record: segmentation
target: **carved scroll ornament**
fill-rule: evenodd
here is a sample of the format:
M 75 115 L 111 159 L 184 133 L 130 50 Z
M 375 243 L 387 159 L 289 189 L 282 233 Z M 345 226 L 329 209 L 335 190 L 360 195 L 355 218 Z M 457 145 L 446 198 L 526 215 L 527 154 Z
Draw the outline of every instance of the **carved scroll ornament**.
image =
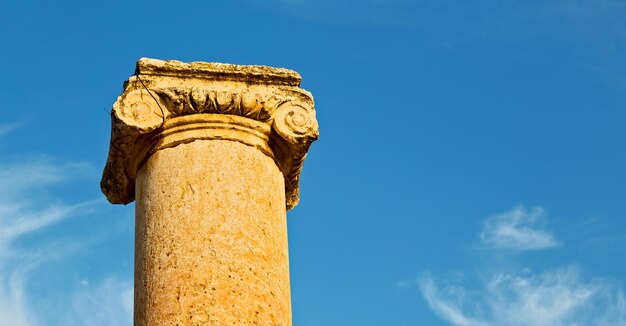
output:
M 110 152 L 101 183 L 102 190 L 111 203 L 127 204 L 134 200 L 134 184 L 136 173 L 147 157 L 164 145 L 163 137 L 177 128 L 189 130 L 201 126 L 204 131 L 197 139 L 230 139 L 254 146 L 273 158 L 285 176 L 286 205 L 288 209 L 296 207 L 299 197 L 299 175 L 309 147 L 319 136 L 312 95 L 299 87 L 299 74 L 289 70 L 258 66 L 240 66 L 210 63 L 187 63 L 146 59 L 141 59 L 137 64 L 137 73 L 126 82 L 124 91 L 115 102 L 112 112 L 112 128 Z M 196 135 L 188 133 L 184 142 L 195 141 Z M 207 134 L 206 129 L 215 131 Z

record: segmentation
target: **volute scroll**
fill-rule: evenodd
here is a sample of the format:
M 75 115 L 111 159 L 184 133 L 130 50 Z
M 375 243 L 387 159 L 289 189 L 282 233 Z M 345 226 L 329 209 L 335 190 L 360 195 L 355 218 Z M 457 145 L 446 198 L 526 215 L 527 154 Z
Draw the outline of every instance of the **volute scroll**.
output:
M 195 126 L 215 127 L 222 131 L 200 133 L 202 139 L 216 139 L 237 140 L 236 133 L 223 128 L 223 123 L 215 124 L 210 120 L 178 119 L 192 114 L 224 116 L 224 121 L 229 121 L 226 116 L 249 119 L 255 127 L 250 130 L 251 134 L 260 135 L 258 130 L 267 130 L 266 136 L 253 137 L 241 136 L 247 140 L 239 142 L 262 149 L 263 153 L 272 156 L 285 177 L 286 204 L 287 210 L 295 207 L 299 198 L 299 177 L 306 154 L 312 142 L 320 136 L 311 94 L 298 87 L 300 77 L 297 73 L 286 69 L 257 66 L 242 66 L 207 63 L 184 63 L 176 61 L 164 61 L 142 58 L 137 65 L 137 75 L 131 76 L 125 84 L 125 89 L 114 104 L 112 112 L 112 128 L 110 152 L 101 183 L 102 190 L 111 203 L 127 204 L 134 200 L 134 182 L 137 171 L 145 158 L 153 153 L 162 134 L 167 132 L 168 121 L 195 121 Z M 259 139 L 267 139 L 265 146 L 258 143 Z M 177 140 L 173 143 L 185 143 L 191 140 Z M 185 131 L 189 135 L 198 134 Z M 241 128 L 239 123 L 234 129 Z

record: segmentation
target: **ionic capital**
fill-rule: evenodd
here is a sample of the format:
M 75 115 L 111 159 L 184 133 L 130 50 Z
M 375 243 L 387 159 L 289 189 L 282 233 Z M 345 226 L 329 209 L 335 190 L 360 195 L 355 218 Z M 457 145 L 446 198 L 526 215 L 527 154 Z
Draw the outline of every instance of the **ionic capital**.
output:
M 309 147 L 319 136 L 312 95 L 299 87 L 300 77 L 296 72 L 287 69 L 258 66 L 242 66 L 216 63 L 167 61 L 143 58 L 138 61 L 136 71 L 124 85 L 124 90 L 113 106 L 111 142 L 108 159 L 101 183 L 101 188 L 111 203 L 126 204 L 134 201 L 136 173 L 146 159 L 158 150 L 201 139 L 219 139 L 236 141 L 257 148 L 265 154 L 273 158 L 285 177 L 286 204 L 288 209 L 295 207 L 299 198 L 299 175 Z

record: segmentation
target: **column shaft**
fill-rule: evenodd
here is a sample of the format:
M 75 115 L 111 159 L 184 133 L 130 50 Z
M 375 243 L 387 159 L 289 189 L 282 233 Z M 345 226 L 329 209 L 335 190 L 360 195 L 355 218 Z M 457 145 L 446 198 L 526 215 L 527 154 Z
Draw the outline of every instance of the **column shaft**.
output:
M 138 171 L 135 184 L 136 194 L 135 305 L 135 325 L 291 325 L 291 317 L 284 178 L 274 160 L 256 148 L 235 141 L 223 140 L 196 140 L 156 151 L 149 157 Z
M 179 61 L 142 58 L 137 63 L 135 74 L 124 83 L 124 89 L 113 105 L 109 154 L 101 182 L 102 191 L 112 204 L 127 204 L 136 200 L 135 285 L 135 326 L 177 325 L 291 325 L 291 312 L 286 219 L 286 211 L 295 207 L 299 200 L 299 178 L 308 150 L 319 134 L 312 94 L 299 87 L 301 75 L 289 69 L 201 62 L 184 63 Z

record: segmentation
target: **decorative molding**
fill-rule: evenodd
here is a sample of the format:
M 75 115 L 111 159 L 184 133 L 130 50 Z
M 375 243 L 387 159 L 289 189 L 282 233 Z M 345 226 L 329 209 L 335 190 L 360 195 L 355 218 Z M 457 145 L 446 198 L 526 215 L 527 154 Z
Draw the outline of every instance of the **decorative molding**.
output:
M 149 59 L 141 59 L 137 64 L 136 75 L 130 77 L 125 84 L 124 90 L 113 106 L 111 143 L 109 155 L 101 183 L 101 188 L 111 203 L 126 204 L 134 201 L 134 182 L 137 171 L 148 157 L 157 150 L 200 139 L 224 139 L 238 141 L 257 148 L 274 159 L 285 176 L 286 203 L 287 209 L 295 208 L 299 199 L 299 175 L 309 147 L 319 136 L 312 95 L 299 87 L 300 78 L 297 73 L 286 69 L 257 66 L 241 66 L 211 63 L 187 63 Z M 199 129 L 212 131 L 202 133 L 193 131 Z

